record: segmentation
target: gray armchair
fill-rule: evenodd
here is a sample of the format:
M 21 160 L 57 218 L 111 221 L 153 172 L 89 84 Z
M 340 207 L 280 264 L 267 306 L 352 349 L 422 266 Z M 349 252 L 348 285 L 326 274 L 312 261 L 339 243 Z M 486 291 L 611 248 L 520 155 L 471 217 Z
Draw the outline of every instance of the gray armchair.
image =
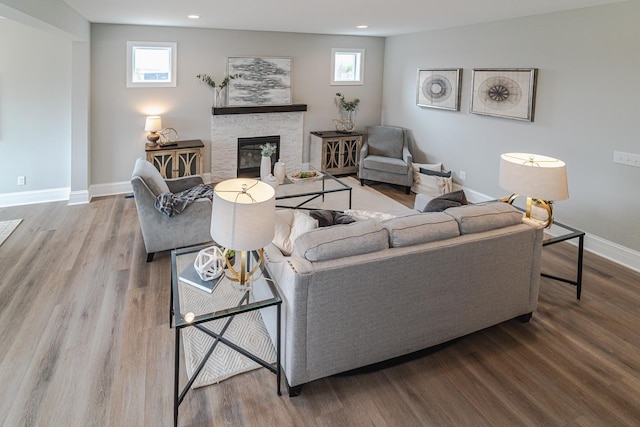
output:
M 368 126 L 366 130 L 366 139 L 361 149 L 358 176 L 362 185 L 366 184 L 364 180 L 369 180 L 405 186 L 405 190 L 408 195 L 413 181 L 412 156 L 408 147 L 408 138 L 406 130 L 400 127 L 384 126 Z
M 198 175 L 164 180 L 159 171 L 149 162 L 141 158 L 136 161 L 131 182 L 143 238 L 147 254 L 147 262 L 151 262 L 155 252 L 189 246 L 212 241 L 210 230 L 212 207 L 210 199 L 198 199 L 179 215 L 170 217 L 156 210 L 154 203 L 158 195 L 164 192 L 178 193 L 203 183 L 202 178 Z

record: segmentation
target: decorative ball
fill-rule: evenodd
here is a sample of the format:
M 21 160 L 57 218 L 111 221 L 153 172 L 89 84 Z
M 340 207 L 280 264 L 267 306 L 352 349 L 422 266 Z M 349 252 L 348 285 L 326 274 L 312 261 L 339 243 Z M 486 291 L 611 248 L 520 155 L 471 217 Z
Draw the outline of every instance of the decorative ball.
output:
M 226 260 L 219 247 L 214 246 L 203 249 L 199 252 L 194 262 L 194 268 L 202 280 L 209 281 L 218 277 L 223 273 Z

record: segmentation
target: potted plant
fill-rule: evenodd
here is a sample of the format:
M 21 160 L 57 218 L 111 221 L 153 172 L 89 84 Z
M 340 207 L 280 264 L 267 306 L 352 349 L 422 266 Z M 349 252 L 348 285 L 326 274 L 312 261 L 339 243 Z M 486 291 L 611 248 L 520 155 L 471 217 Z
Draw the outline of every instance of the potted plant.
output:
M 241 74 L 228 75 L 223 79 L 219 85 L 217 85 L 214 79 L 210 75 L 204 74 L 199 74 L 195 76 L 214 90 L 214 107 L 223 107 L 223 98 L 221 95 L 223 89 L 227 87 L 231 79 L 232 80 L 238 78 L 242 76 Z
M 355 127 L 355 118 L 354 116 L 360 102 L 361 101 L 357 98 L 351 101 L 346 101 L 344 97 L 341 93 L 336 93 L 336 97 L 335 101 L 339 108 L 339 112 L 342 118 L 334 120 L 336 127 L 337 131 L 347 132 L 351 132 Z
M 260 175 L 261 180 L 264 181 L 268 178 L 271 173 L 271 159 L 272 155 L 276 152 L 277 148 L 275 144 L 267 143 L 260 146 L 261 150 L 261 154 Z

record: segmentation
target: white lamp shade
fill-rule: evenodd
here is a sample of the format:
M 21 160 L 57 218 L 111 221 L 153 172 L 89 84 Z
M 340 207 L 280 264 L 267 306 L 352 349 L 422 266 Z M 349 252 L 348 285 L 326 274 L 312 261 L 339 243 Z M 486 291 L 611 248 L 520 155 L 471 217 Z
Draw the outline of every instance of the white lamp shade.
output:
M 211 235 L 215 242 L 223 247 L 240 251 L 249 251 L 265 247 L 272 241 L 275 234 L 275 191 L 270 185 L 255 179 L 239 178 L 224 181 L 217 184 L 214 189 L 211 228 Z
M 161 118 L 160 116 L 148 116 L 147 118 L 146 116 L 145 126 L 144 130 L 148 132 L 156 132 L 162 129 L 162 125 Z
M 502 188 L 515 194 L 547 201 L 565 200 L 569 198 L 566 169 L 565 163 L 560 160 L 550 157 L 540 155 L 524 153 L 507 153 L 501 155 L 500 163 L 499 184 Z

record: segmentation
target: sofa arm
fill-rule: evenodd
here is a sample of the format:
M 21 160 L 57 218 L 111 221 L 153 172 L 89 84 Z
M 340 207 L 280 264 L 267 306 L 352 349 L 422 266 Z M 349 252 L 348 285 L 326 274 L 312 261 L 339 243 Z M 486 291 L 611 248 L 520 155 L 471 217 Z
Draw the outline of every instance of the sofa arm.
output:
M 413 171 L 412 167 L 413 159 L 412 155 L 408 148 L 407 146 L 403 147 L 403 161 L 405 161 L 410 167 L 412 173 Z
M 178 178 L 166 179 L 165 181 L 171 193 L 179 193 L 183 191 L 204 183 L 202 177 L 199 175 L 193 175 L 191 176 L 182 177 Z

